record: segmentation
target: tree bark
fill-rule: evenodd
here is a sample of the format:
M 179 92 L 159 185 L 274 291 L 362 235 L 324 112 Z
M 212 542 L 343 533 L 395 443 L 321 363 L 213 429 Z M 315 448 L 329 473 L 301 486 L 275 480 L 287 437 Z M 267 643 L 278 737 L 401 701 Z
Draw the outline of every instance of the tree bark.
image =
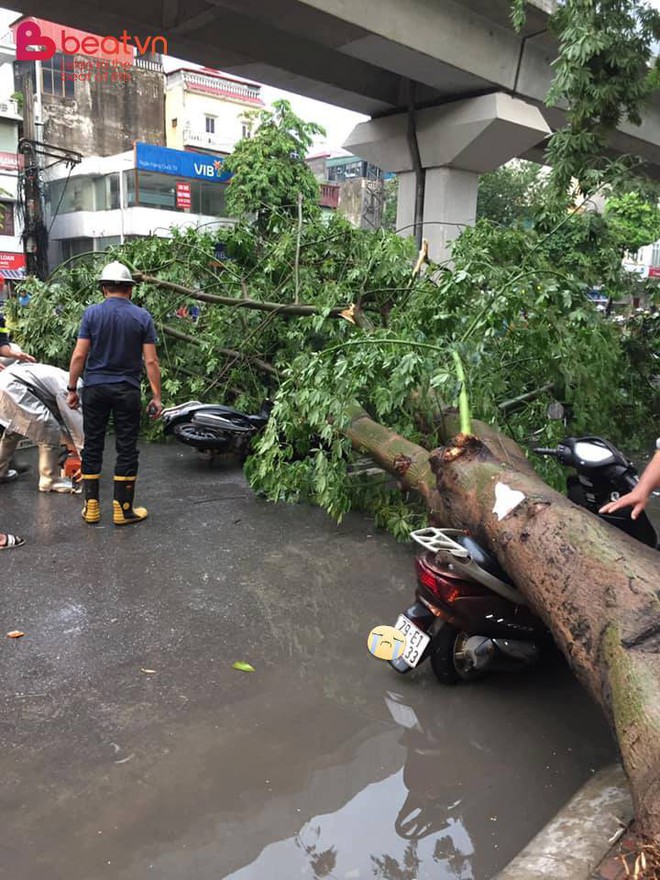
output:
M 477 437 L 461 435 L 450 440 L 445 447 L 430 453 L 375 423 L 356 406 L 348 435 L 356 447 L 367 451 L 385 469 L 399 476 L 407 487 L 419 489 L 436 524 L 467 529 L 494 553 L 538 615 L 543 619 L 580 681 L 601 705 L 616 734 L 632 792 L 640 831 L 651 839 L 660 843 L 660 571 L 658 554 L 598 519 L 549 487 L 534 472 L 521 449 L 515 443 L 481 422 L 472 424 Z M 522 492 L 523 501 L 500 520 L 493 510 L 497 484 Z M 441 430 L 446 435 L 455 429 L 456 416 L 445 417 Z

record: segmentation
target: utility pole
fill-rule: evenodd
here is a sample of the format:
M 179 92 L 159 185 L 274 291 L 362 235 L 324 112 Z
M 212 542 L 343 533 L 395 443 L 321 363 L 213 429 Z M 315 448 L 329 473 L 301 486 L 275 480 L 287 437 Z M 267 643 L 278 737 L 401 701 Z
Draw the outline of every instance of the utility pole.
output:
M 70 169 L 82 160 L 82 154 L 42 142 L 37 138 L 37 125 L 43 131 L 41 99 L 41 77 L 40 62 L 36 62 L 24 70 L 23 79 L 24 106 L 23 111 L 23 136 L 19 141 L 17 151 L 23 158 L 23 168 L 19 171 L 18 192 L 18 205 L 23 221 L 22 243 L 26 259 L 26 274 L 44 281 L 48 275 L 48 230 L 46 224 L 44 191 L 42 171 L 63 161 Z M 43 165 L 43 160 L 52 160 L 49 164 Z
M 23 214 L 23 229 L 22 238 L 24 251 L 26 258 L 26 273 L 44 281 L 48 275 L 48 230 L 45 223 L 44 195 L 40 161 L 41 157 L 52 160 L 45 168 L 64 162 L 70 169 L 82 160 L 82 154 L 69 150 L 24 137 L 19 141 L 18 151 L 24 158 L 24 165 L 19 180 L 19 206 Z

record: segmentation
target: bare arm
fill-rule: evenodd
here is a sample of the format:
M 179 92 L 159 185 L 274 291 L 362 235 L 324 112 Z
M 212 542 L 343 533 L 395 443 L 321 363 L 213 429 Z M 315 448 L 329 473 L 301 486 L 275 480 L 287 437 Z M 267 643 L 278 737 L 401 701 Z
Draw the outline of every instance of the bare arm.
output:
M 161 389 L 161 378 L 158 358 L 155 344 L 146 342 L 143 346 L 143 356 L 148 380 L 151 388 L 152 396 L 149 407 L 151 407 L 150 414 L 153 419 L 158 418 L 162 412 Z
M 0 357 L 13 358 L 21 362 L 35 363 L 36 359 L 32 356 L 19 350 L 19 351 L 7 344 L 0 346 Z
M 651 493 L 656 489 L 660 488 L 660 450 L 658 450 L 647 466 L 635 488 L 629 493 L 622 496 L 617 500 L 604 505 L 599 512 L 604 513 L 612 513 L 624 507 L 633 507 L 631 515 L 632 519 L 637 519 L 644 509 Z
M 71 358 L 69 370 L 68 388 L 75 388 L 83 372 L 90 348 L 91 342 L 89 339 L 78 339 Z M 67 403 L 71 409 L 77 409 L 79 405 L 79 399 L 76 391 L 69 391 L 67 388 Z

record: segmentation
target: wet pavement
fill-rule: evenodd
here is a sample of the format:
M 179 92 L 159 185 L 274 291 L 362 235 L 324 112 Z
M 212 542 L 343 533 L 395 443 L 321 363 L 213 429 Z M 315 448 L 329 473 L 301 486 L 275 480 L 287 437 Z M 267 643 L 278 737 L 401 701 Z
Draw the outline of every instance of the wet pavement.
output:
M 0 876 L 28 880 L 230 880 L 427 880 L 486 880 L 504 866 L 595 770 L 614 759 L 614 746 L 599 712 L 561 664 L 452 689 L 437 685 L 429 667 L 402 678 L 367 653 L 366 635 L 374 624 L 393 621 L 414 593 L 413 550 L 376 531 L 368 518 L 354 514 L 338 527 L 317 508 L 268 504 L 253 495 L 235 465 L 207 465 L 181 446 L 145 447 L 137 499 L 152 510 L 146 523 L 124 529 L 113 528 L 108 503 L 110 481 L 102 482 L 104 525 L 89 528 L 80 521 L 80 497 L 38 495 L 36 471 L 0 489 L 1 527 L 25 535 L 30 544 L 2 555 L 1 631 L 23 630 L 22 640 L 0 639 L 3 675 L 0 690 Z M 254 674 L 232 669 L 238 659 L 253 664 Z

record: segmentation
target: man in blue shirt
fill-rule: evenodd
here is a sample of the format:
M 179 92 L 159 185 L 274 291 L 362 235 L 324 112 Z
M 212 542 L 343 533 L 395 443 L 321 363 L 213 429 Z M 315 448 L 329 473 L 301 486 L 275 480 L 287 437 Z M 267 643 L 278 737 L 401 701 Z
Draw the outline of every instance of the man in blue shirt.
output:
M 159 364 L 156 349 L 157 338 L 151 314 L 131 302 L 134 281 L 128 268 L 119 262 L 112 262 L 105 267 L 99 280 L 105 302 L 89 306 L 84 312 L 69 371 L 68 405 L 75 409 L 80 405 L 77 383 L 84 369 L 84 384 L 82 394 L 84 441 L 82 456 L 82 475 L 85 504 L 82 515 L 85 522 L 92 524 L 100 521 L 99 487 L 105 436 L 110 415 L 114 420 L 116 455 L 114 482 L 113 520 L 115 525 L 133 524 L 144 520 L 148 514 L 147 508 L 133 507 L 135 484 L 138 468 L 137 442 L 141 416 L 141 400 L 140 385 L 144 363 L 153 396 L 146 410 L 152 418 L 158 418 L 162 411 Z

